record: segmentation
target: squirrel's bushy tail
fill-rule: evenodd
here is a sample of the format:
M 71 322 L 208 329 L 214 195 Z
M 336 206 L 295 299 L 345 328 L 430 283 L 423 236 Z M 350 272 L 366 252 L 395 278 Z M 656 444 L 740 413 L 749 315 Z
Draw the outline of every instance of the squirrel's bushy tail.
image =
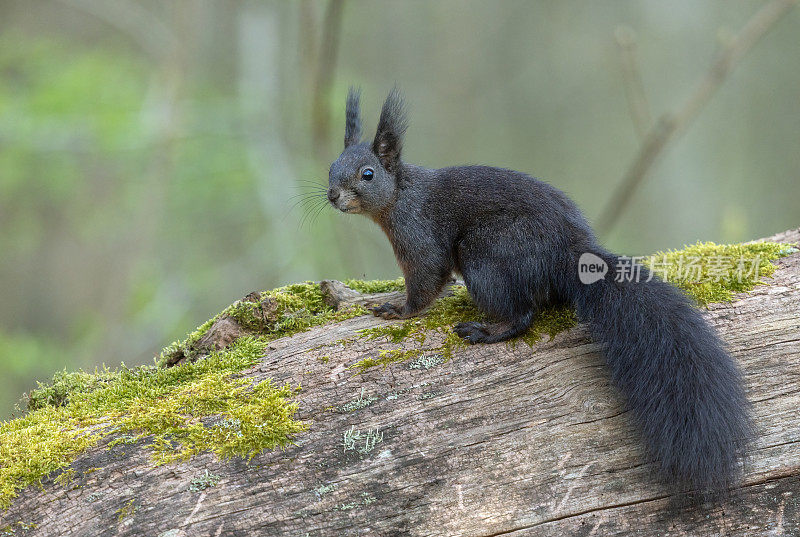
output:
M 604 252 L 598 252 L 610 267 L 605 278 L 591 284 L 575 283 L 569 291 L 581 321 L 588 322 L 593 338 L 604 345 L 604 351 L 614 382 L 623 393 L 653 457 L 658 461 L 663 478 L 679 490 L 695 490 L 707 495 L 723 494 L 733 484 L 740 471 L 739 463 L 752 432 L 748 406 L 738 368 L 702 315 L 678 289 L 654 277 L 647 283 L 648 273 L 643 266 L 638 282 L 616 283 L 614 272 L 618 257 Z

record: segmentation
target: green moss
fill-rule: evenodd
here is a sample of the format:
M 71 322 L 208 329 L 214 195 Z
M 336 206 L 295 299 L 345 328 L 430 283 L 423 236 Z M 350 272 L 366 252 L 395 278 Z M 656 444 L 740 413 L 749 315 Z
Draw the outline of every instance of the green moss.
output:
M 277 304 L 276 320 L 264 326 L 266 334 L 271 339 L 289 336 L 329 322 L 340 321 L 369 313 L 366 309 L 360 306 L 352 306 L 338 311 L 325 304 L 319 285 L 312 282 L 299 283 L 276 289 L 263 294 L 263 299 L 274 299 Z
M 369 281 L 355 280 L 352 279 L 343 281 L 343 283 L 352 289 L 361 293 L 368 294 L 402 291 L 406 288 L 403 277 L 393 280 L 373 280 Z
M 464 286 L 454 286 L 452 295 L 438 299 L 424 315 L 393 324 L 361 330 L 361 337 L 368 339 L 385 338 L 394 344 L 410 340 L 417 344 L 417 348 L 380 350 L 377 357 L 366 357 L 348 367 L 361 373 L 375 366 L 385 366 L 419 357 L 424 351 L 438 353 L 447 361 L 451 358 L 455 349 L 466 345 L 462 339 L 452 332 L 451 326 L 459 322 L 487 320 L 486 316 L 477 309 Z M 442 336 L 443 342 L 436 348 L 424 350 L 422 346 L 433 332 Z
M 387 350 L 379 350 L 378 358 L 369 357 L 359 360 L 347 368 L 349 370 L 356 370 L 358 375 L 376 366 L 387 366 L 394 363 L 404 362 L 409 359 L 420 356 L 422 349 L 389 349 Z
M 106 448 L 111 449 L 116 446 L 122 444 L 133 444 L 138 443 L 139 439 L 136 435 L 128 434 L 122 434 L 107 444 Z
M 38 382 L 38 388 L 34 389 L 26 396 L 28 410 L 34 410 L 47 406 L 64 406 L 68 401 L 70 394 L 84 393 L 89 392 L 101 387 L 114 380 L 117 374 L 105 368 L 101 370 L 97 369 L 92 374 L 81 371 L 75 372 L 67 372 L 66 369 L 55 374 L 52 381 L 46 384 Z
M 367 313 L 366 309 L 356 306 L 338 312 L 325 304 L 318 285 L 308 282 L 283 287 L 236 302 L 189 334 L 182 342 L 175 342 L 161 352 L 157 365 L 176 352 L 191 358 L 195 345 L 221 316 L 230 316 L 253 335 L 240 338 L 225 350 L 214 352 L 196 364 L 188 361 L 170 369 L 156 366 L 87 372 L 58 372 L 50 384 L 42 384 L 28 395 L 29 414 L 0 424 L 0 507 L 7 507 L 20 489 L 37 482 L 54 471 L 68 467 L 77 455 L 112 435 L 108 449 L 124 443 L 143 441 L 157 464 L 188 458 L 202 451 L 211 451 L 222 457 L 240 456 L 250 458 L 262 450 L 285 446 L 293 435 L 305 430 L 308 425 L 295 420 L 296 404 L 289 401 L 295 390 L 288 386 L 275 386 L 270 379 L 257 383 L 247 378 L 237 378 L 236 374 L 260 360 L 269 341 L 294 334 L 325 323 L 338 321 Z M 376 282 L 365 286 L 387 288 L 392 282 Z
M 134 505 L 134 499 L 130 499 L 129 501 L 125 503 L 122 507 L 115 512 L 118 522 L 122 522 L 127 518 L 134 515 L 138 507 Z
M 143 442 L 157 464 L 188 458 L 203 451 L 213 452 L 222 457 L 238 456 L 250 458 L 261 451 L 286 446 L 294 435 L 307 429 L 307 425 L 293 418 L 297 408 L 290 400 L 295 390 L 289 386 L 275 386 L 270 379 L 257 383 L 248 378 L 238 378 L 236 374 L 261 360 L 269 341 L 294 334 L 325 323 L 339 321 L 368 313 L 359 305 L 338 312 L 325 304 L 318 285 L 307 282 L 283 287 L 236 302 L 189 334 L 183 341 L 174 343 L 163 350 L 156 365 L 115 371 L 104 369 L 93 372 L 58 372 L 50 384 L 42 384 L 28 395 L 28 413 L 20 418 L 0 423 L 0 508 L 7 507 L 19 490 L 58 470 L 63 470 L 81 453 L 111 436 L 106 448 L 134 442 Z M 172 368 L 157 367 L 176 352 L 190 358 L 195 351 L 194 346 L 221 316 L 230 316 L 253 335 L 239 338 L 226 349 L 214 352 L 198 362 L 187 361 Z M 364 288 L 389 288 L 397 282 L 365 282 Z
M 245 335 L 225 350 L 213 353 L 203 360 L 166 369 L 147 367 L 121 370 L 114 379 L 93 391 L 71 393 L 64 406 L 45 406 L 16 419 L 0 423 L 0 507 L 7 507 L 19 489 L 38 482 L 46 475 L 68 466 L 77 455 L 112 435 L 122 435 L 126 442 L 133 436 L 144 443 L 156 464 L 187 458 L 198 453 L 211 451 L 222 457 L 252 457 L 263 450 L 286 446 L 294 435 L 307 429 L 308 425 L 293 418 L 298 405 L 290 400 L 296 390 L 288 385 L 275 386 L 270 379 L 259 382 L 235 376 L 238 372 L 258 362 L 266 350 L 267 338 Z
M 419 357 L 425 352 L 439 354 L 444 361 L 451 359 L 456 349 L 466 346 L 465 342 L 452 331 L 452 326 L 460 322 L 477 321 L 489 321 L 488 317 L 477 309 L 464 286 L 454 286 L 452 295 L 438 299 L 425 315 L 396 324 L 380 326 L 363 330 L 360 335 L 366 339 L 385 338 L 393 344 L 411 340 L 418 345 L 414 348 L 380 350 L 377 357 L 366 357 L 348 367 L 361 373 L 375 366 L 386 366 Z M 553 308 L 543 312 L 537 317 L 529 331 L 520 338 L 531 346 L 541 340 L 544 335 L 552 337 L 560 331 L 570 328 L 577 323 L 573 310 L 565 308 Z M 442 344 L 430 349 L 424 349 L 423 345 L 430 335 L 436 333 L 442 338 Z
M 71 468 L 67 468 L 57 476 L 54 480 L 55 483 L 69 488 L 70 483 L 75 477 L 75 471 Z
M 366 309 L 360 306 L 353 306 L 338 311 L 325 304 L 319 285 L 311 282 L 290 285 L 260 293 L 234 303 L 191 333 L 181 342 L 175 342 L 163 349 L 156 361 L 160 365 L 167 363 L 169 358 L 178 354 L 192 359 L 196 354 L 195 345 L 219 318 L 226 316 L 235 319 L 240 326 L 253 334 L 263 336 L 271 340 L 292 335 L 326 323 L 339 321 L 368 313 Z
M 577 317 L 575 313 L 571 308 L 565 307 L 557 307 L 548 309 L 538 314 L 532 325 L 527 332 L 519 338 L 530 346 L 532 346 L 541 341 L 545 335 L 552 339 L 557 334 L 563 331 L 571 328 L 577 324 Z
M 798 250 L 785 244 L 762 242 L 743 244 L 720 245 L 712 242 L 697 243 L 681 249 L 658 252 L 641 261 L 660 277 L 679 286 L 702 307 L 712 303 L 731 301 L 736 293 L 751 291 L 757 285 L 763 283 L 762 278 L 772 276 L 777 267 L 771 262 Z
M 375 339 L 380 337 L 384 337 L 393 343 L 399 343 L 403 341 L 412 334 L 419 334 L 418 327 L 422 322 L 416 319 L 415 320 L 397 324 L 376 327 L 368 329 L 362 330 L 362 336 L 366 339 Z
M 193 347 L 207 332 L 215 322 L 222 314 L 218 314 L 201 325 L 191 332 L 187 336 L 182 342 L 174 341 L 162 350 L 156 360 L 156 364 L 160 366 L 167 362 L 168 358 L 177 355 L 184 355 L 190 358 L 194 355 Z

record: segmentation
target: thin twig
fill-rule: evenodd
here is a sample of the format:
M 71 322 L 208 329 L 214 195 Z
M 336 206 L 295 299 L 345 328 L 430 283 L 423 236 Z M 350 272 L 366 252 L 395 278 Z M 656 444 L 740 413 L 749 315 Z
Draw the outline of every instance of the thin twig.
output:
M 676 112 L 664 114 L 649 131 L 631 165 L 598 219 L 597 228 L 600 234 L 607 234 L 615 225 L 649 170 L 668 144 L 687 128 L 744 55 L 796 4 L 798 0 L 774 0 L 761 8 L 745 25 L 735 38 L 721 52 L 709 70 L 689 97 Z
M 636 35 L 632 28 L 621 24 L 615 31 L 615 38 L 619 47 L 625 91 L 633 123 L 638 136 L 643 140 L 651 126 L 652 122 L 650 110 L 636 56 Z
M 326 151 L 329 134 L 330 119 L 329 106 L 329 96 L 335 70 L 341 31 L 342 11 L 345 0 L 330 0 L 327 7 L 323 25 L 323 35 L 321 40 L 317 75 L 314 90 L 312 114 L 312 137 L 315 149 L 322 154 Z

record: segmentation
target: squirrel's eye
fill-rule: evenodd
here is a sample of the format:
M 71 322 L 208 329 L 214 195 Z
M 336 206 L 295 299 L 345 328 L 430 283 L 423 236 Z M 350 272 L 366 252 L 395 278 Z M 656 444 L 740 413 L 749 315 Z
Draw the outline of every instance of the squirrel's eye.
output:
M 371 168 L 367 168 L 362 171 L 362 177 L 363 179 L 368 181 L 372 179 L 374 174 L 374 172 Z

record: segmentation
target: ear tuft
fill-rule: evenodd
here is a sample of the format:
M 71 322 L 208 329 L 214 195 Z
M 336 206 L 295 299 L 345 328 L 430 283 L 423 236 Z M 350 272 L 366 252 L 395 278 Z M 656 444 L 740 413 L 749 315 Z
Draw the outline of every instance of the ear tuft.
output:
M 403 98 L 398 88 L 395 86 L 388 95 L 383 105 L 374 141 L 372 147 L 373 151 L 380 160 L 383 166 L 390 172 L 395 172 L 400 161 L 403 137 L 408 125 L 407 122 Z
M 359 143 L 361 138 L 360 100 L 361 89 L 350 86 L 346 103 L 346 126 L 344 142 L 345 149 L 351 145 Z

